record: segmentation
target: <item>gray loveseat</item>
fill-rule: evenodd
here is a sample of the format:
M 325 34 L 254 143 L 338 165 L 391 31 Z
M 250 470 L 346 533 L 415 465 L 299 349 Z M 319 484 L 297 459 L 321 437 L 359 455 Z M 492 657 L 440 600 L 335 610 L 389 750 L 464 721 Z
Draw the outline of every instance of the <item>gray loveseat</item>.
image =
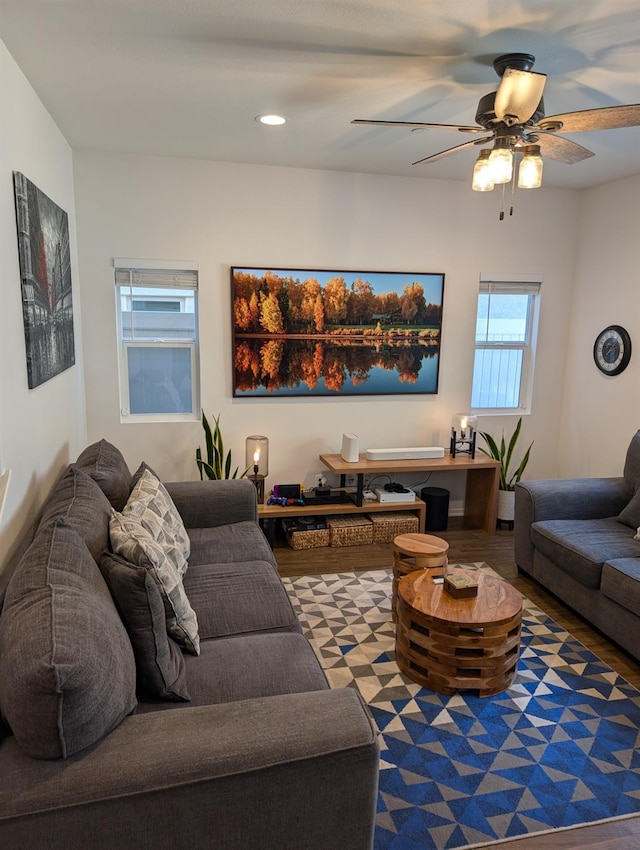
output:
M 63 475 L 0 580 L 0 847 L 15 850 L 206 848 L 326 850 L 331 847 L 364 850 L 372 845 L 378 776 L 378 740 L 368 712 L 354 689 L 331 689 L 305 637 L 277 572 L 273 555 L 257 523 L 256 491 L 248 480 L 183 482 L 165 485 L 188 533 L 188 565 L 183 582 L 191 614 L 173 608 L 175 587 L 164 598 L 149 563 L 132 563 L 111 550 L 110 522 L 125 515 L 137 483 L 148 479 L 143 465 L 133 479 L 119 451 L 104 440 L 89 447 Z M 193 625 L 197 617 L 197 641 L 180 646 L 180 629 Z M 162 536 L 170 523 L 163 514 L 157 525 Z
M 515 516 L 515 560 L 519 569 L 530 575 L 601 631 L 639 660 L 640 658 L 640 516 L 640 430 L 628 446 L 622 477 L 527 481 L 516 485 Z

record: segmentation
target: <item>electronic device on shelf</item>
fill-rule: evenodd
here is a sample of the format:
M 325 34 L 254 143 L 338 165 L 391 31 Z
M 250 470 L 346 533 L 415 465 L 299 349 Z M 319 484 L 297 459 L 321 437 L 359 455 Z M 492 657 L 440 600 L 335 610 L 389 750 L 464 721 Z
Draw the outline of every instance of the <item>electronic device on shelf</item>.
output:
M 344 433 L 342 439 L 341 456 L 344 461 L 349 462 L 359 462 L 359 440 L 358 436 L 352 433 Z
M 366 454 L 366 459 L 370 461 L 393 460 L 421 459 L 430 458 L 443 458 L 445 451 L 443 447 L 418 447 L 396 448 L 392 447 L 390 448 L 367 449 Z
M 375 488 L 375 493 L 377 494 L 378 498 L 381 503 L 392 502 L 411 502 L 416 500 L 416 496 L 414 490 L 407 490 L 403 488 L 402 490 L 388 490 L 384 488 Z

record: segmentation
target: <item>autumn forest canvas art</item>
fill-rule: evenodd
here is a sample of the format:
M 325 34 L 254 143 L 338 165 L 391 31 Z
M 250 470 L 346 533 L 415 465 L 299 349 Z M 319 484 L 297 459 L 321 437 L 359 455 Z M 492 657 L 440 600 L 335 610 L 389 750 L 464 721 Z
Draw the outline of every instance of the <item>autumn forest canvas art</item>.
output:
M 363 395 L 437 393 L 444 286 L 444 273 L 380 272 L 231 267 L 233 342 L 233 384 L 235 397 Z

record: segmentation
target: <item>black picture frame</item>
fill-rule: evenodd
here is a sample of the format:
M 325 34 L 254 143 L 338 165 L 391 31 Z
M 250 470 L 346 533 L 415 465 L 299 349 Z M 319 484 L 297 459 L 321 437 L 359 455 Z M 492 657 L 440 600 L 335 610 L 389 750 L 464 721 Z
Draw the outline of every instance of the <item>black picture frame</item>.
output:
M 231 266 L 231 288 L 233 397 L 240 398 L 316 397 L 436 394 L 438 390 L 445 275 L 441 273 Z
M 75 354 L 68 214 L 22 174 L 14 171 L 14 184 L 24 327 L 28 384 L 30 389 L 37 387 L 75 364 Z

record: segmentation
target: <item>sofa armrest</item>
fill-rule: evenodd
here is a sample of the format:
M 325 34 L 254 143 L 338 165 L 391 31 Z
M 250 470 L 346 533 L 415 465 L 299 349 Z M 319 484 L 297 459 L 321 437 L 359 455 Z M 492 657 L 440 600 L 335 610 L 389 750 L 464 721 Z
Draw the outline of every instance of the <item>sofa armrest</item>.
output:
M 61 850 L 82 845 L 87 835 L 92 835 L 92 850 L 117 847 L 121 850 L 187 847 L 246 848 L 303 847 L 314 850 L 336 847 L 366 850 L 372 843 L 377 790 L 378 740 L 367 710 L 356 691 L 348 688 L 247 700 L 242 702 L 159 711 L 128 717 L 118 728 L 88 751 L 65 761 L 36 761 L 21 753 L 13 738 L 5 739 L 0 750 L 0 845 L 7 847 L 47 846 L 51 850 Z
M 249 520 L 257 522 L 257 491 L 252 482 L 247 479 L 230 479 L 178 482 L 170 482 L 165 485 L 179 512 L 187 529 L 219 526 Z
M 618 515 L 632 496 L 628 482 L 622 477 L 610 478 L 588 478 L 536 480 L 517 483 L 515 490 L 514 550 L 516 564 L 527 572 L 531 571 L 533 559 L 533 547 L 530 530 L 532 523 L 546 520 L 569 519 L 584 520 L 610 517 Z

